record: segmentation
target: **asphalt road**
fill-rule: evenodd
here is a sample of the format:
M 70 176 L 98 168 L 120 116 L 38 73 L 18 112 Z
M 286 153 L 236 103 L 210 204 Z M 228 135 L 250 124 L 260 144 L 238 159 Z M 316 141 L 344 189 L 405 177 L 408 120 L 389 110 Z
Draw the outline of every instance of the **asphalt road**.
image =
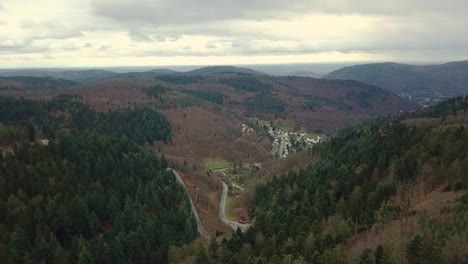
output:
M 239 227 L 243 233 L 249 229 L 251 224 L 241 224 L 236 221 L 229 220 L 225 213 L 226 202 L 228 193 L 228 187 L 226 183 L 222 182 L 222 193 L 220 201 L 219 210 L 219 216 L 222 222 L 231 227 L 235 232 Z M 200 234 L 205 240 L 210 240 L 210 236 L 211 237 L 204 227 L 201 221 L 198 213 L 190 196 L 188 195 L 191 205 L 192 212 L 196 221 L 197 226 L 197 230 Z M 175 176 L 177 181 L 183 186 L 185 190 L 189 193 L 181 177 L 175 170 L 169 168 L 168 170 L 171 170 Z
M 235 232 L 239 227 L 244 233 L 252 225 L 248 224 L 241 224 L 235 221 L 233 221 L 229 220 L 225 213 L 225 209 L 228 192 L 228 187 L 226 183 L 222 182 L 222 187 L 223 187 L 219 208 L 220 208 L 219 213 L 220 218 L 225 224 L 230 226 Z
M 190 200 L 192 212 L 196 221 L 197 226 L 197 230 L 200 234 L 205 240 L 209 240 L 210 239 L 210 235 L 209 234 L 204 227 L 200 219 L 199 215 L 189 194 L 188 195 L 188 196 Z M 187 192 L 188 194 L 188 191 L 181 177 L 175 170 L 171 169 L 168 169 L 172 171 L 175 176 L 177 180 L 184 188 Z

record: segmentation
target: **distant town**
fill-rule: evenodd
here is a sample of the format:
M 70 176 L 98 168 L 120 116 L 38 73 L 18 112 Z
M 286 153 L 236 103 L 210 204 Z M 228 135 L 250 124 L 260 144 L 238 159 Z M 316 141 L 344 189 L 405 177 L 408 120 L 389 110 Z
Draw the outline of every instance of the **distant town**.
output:
M 262 128 L 265 129 L 272 140 L 272 145 L 271 154 L 277 157 L 281 158 L 285 158 L 291 153 L 296 152 L 307 149 L 312 148 L 314 144 L 320 143 L 323 139 L 323 136 L 317 136 L 314 138 L 309 138 L 306 133 L 292 132 L 285 131 L 274 127 L 270 125 L 262 125 Z M 245 124 L 242 124 L 242 132 L 245 134 L 251 134 L 254 130 L 250 127 Z
M 416 91 L 404 92 L 399 93 L 399 96 L 407 99 L 414 102 L 418 103 L 420 106 L 427 107 L 434 105 L 452 97 L 457 96 L 454 94 L 438 92 L 433 92 L 417 90 Z

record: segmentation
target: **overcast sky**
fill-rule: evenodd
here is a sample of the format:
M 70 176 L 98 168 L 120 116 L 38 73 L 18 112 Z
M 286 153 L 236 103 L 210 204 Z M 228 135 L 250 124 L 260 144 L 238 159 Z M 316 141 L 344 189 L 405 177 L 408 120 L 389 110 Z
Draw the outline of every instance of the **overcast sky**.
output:
M 234 0 L 24 0 L 0 0 L 0 68 L 17 67 L 106 66 L 238 64 L 342 62 L 373 61 L 425 62 L 439 62 L 468 59 L 468 0 Z

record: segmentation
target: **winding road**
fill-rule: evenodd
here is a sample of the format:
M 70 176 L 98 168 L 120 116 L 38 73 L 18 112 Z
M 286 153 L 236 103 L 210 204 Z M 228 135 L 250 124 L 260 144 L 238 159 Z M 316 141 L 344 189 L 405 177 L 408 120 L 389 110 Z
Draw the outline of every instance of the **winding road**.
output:
M 195 218 L 197 226 L 197 230 L 200 234 L 205 240 L 209 240 L 210 239 L 210 235 L 209 234 L 204 227 L 200 219 L 199 215 L 187 189 L 181 177 L 176 171 L 172 169 L 167 169 L 171 171 L 172 171 L 175 176 L 177 181 L 183 186 L 187 193 L 190 201 L 191 205 L 192 212 Z
M 229 220 L 225 213 L 226 202 L 228 193 L 228 186 L 225 182 L 221 182 L 222 184 L 222 193 L 220 201 L 219 210 L 219 216 L 222 222 L 231 227 L 235 232 L 239 227 L 242 232 L 246 232 L 251 225 L 249 224 L 242 224 L 235 221 Z M 199 215 L 187 189 L 181 177 L 175 170 L 168 168 L 168 170 L 172 171 L 175 176 L 177 181 L 182 185 L 188 194 L 191 206 L 192 212 L 196 221 L 197 226 L 197 230 L 200 234 L 205 240 L 210 240 L 210 234 L 206 230 L 203 225 L 200 219 Z
M 240 228 L 242 232 L 246 232 L 251 225 L 249 224 L 242 224 L 235 221 L 231 221 L 226 215 L 225 213 L 225 209 L 228 192 L 228 185 L 224 182 L 222 182 L 222 187 L 223 187 L 219 208 L 219 214 L 220 218 L 225 224 L 230 226 L 235 231 L 239 228 Z

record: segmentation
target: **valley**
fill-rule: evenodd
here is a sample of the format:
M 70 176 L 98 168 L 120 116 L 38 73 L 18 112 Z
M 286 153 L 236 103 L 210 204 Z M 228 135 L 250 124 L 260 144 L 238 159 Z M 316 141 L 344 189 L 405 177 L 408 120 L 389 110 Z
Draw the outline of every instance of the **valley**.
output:
M 394 0 L 390 1 L 316 0 L 195 1 L 185 0 L 32 0 L 0 1 L 0 213 L 0 264 L 419 264 L 468 264 L 468 0 Z
M 464 95 L 468 92 L 467 88 L 468 76 L 468 61 L 460 61 L 436 65 L 414 65 L 395 63 L 379 63 L 358 65 L 346 67 L 327 74 L 322 78 L 332 79 L 355 80 L 364 82 L 375 85 L 398 94 L 405 98 L 415 102 L 422 106 L 429 106 L 434 105 L 451 97 Z
M 70 133 L 84 134 L 90 132 L 111 136 L 118 140 L 130 140 L 161 161 L 152 173 L 164 175 L 163 195 L 155 198 L 143 183 L 130 183 L 135 192 L 135 205 L 143 214 L 134 219 L 160 219 L 161 203 L 176 211 L 173 228 L 183 230 L 186 241 L 172 231 L 165 231 L 156 237 L 173 234 L 172 244 L 163 245 L 161 253 L 170 259 L 190 263 L 196 254 L 188 249 L 193 247 L 204 253 L 208 243 L 219 247 L 211 259 L 224 263 L 232 259 L 247 257 L 250 264 L 259 259 L 274 263 L 288 258 L 305 259 L 326 263 L 330 260 L 358 259 L 369 250 L 377 253 L 377 242 L 392 258 L 403 252 L 391 247 L 392 243 L 410 244 L 418 233 L 429 239 L 418 219 L 428 211 L 432 212 L 431 221 L 445 221 L 444 209 L 449 217 L 462 217 L 457 213 L 464 198 L 466 157 L 465 153 L 466 98 L 449 99 L 433 107 L 420 108 L 413 102 L 376 86 L 356 81 L 271 76 L 250 70 L 231 67 L 210 67 L 187 73 L 172 73 L 167 71 L 122 73 L 115 76 L 103 71 L 104 79 L 95 81 L 96 75 L 86 72 L 92 79 L 75 83 L 37 76 L 38 86 L 32 87 L 29 78 L 8 77 L 3 79 L 7 88 L 0 90 L 2 116 L 0 121 L 8 127 L 2 135 L 2 155 L 11 161 L 18 151 L 14 144 L 24 144 L 28 130 L 34 129 L 34 140 L 49 140 L 52 147 L 55 141 Z M 113 230 L 126 232 L 128 242 L 135 233 L 142 236 L 144 231 L 115 227 L 121 221 L 101 212 L 97 217 L 100 225 L 88 231 L 84 244 L 87 249 L 100 247 L 92 239 L 97 236 L 106 237 L 99 243 L 115 243 L 118 236 Z M 104 173 L 113 163 L 100 158 L 94 161 L 104 165 L 92 165 L 90 173 Z M 445 197 L 449 206 L 441 206 L 438 202 L 421 205 L 426 197 Z M 183 210 L 162 198 L 174 189 L 178 194 L 172 198 L 185 206 Z M 89 151 L 83 147 L 75 157 L 80 173 L 88 169 L 78 161 Z M 453 151 L 447 147 L 438 152 L 433 146 L 450 145 L 448 140 L 455 140 L 461 147 Z M 441 247 L 445 258 L 464 257 Z M 138 256 L 129 251 L 127 258 L 151 259 L 153 254 Z M 19 135 L 9 136 L 11 125 L 19 126 Z M 122 157 L 112 156 L 125 166 L 128 153 Z M 460 238 L 448 235 L 443 238 L 449 244 Z M 86 214 L 86 222 L 95 221 L 95 216 Z M 107 184 L 108 179 L 102 177 L 96 185 Z M 399 237 L 387 237 L 389 233 L 397 232 Z M 449 179 L 443 176 L 446 170 L 451 172 Z M 404 223 L 407 229 L 394 230 Z M 131 191 L 119 186 L 118 192 Z M 244 248 L 256 248 L 247 254 Z M 70 248 L 75 256 L 82 253 Z M 95 206 L 90 199 L 85 206 Z M 78 237 L 68 238 L 76 242 Z M 30 124 L 22 129 L 21 124 Z

